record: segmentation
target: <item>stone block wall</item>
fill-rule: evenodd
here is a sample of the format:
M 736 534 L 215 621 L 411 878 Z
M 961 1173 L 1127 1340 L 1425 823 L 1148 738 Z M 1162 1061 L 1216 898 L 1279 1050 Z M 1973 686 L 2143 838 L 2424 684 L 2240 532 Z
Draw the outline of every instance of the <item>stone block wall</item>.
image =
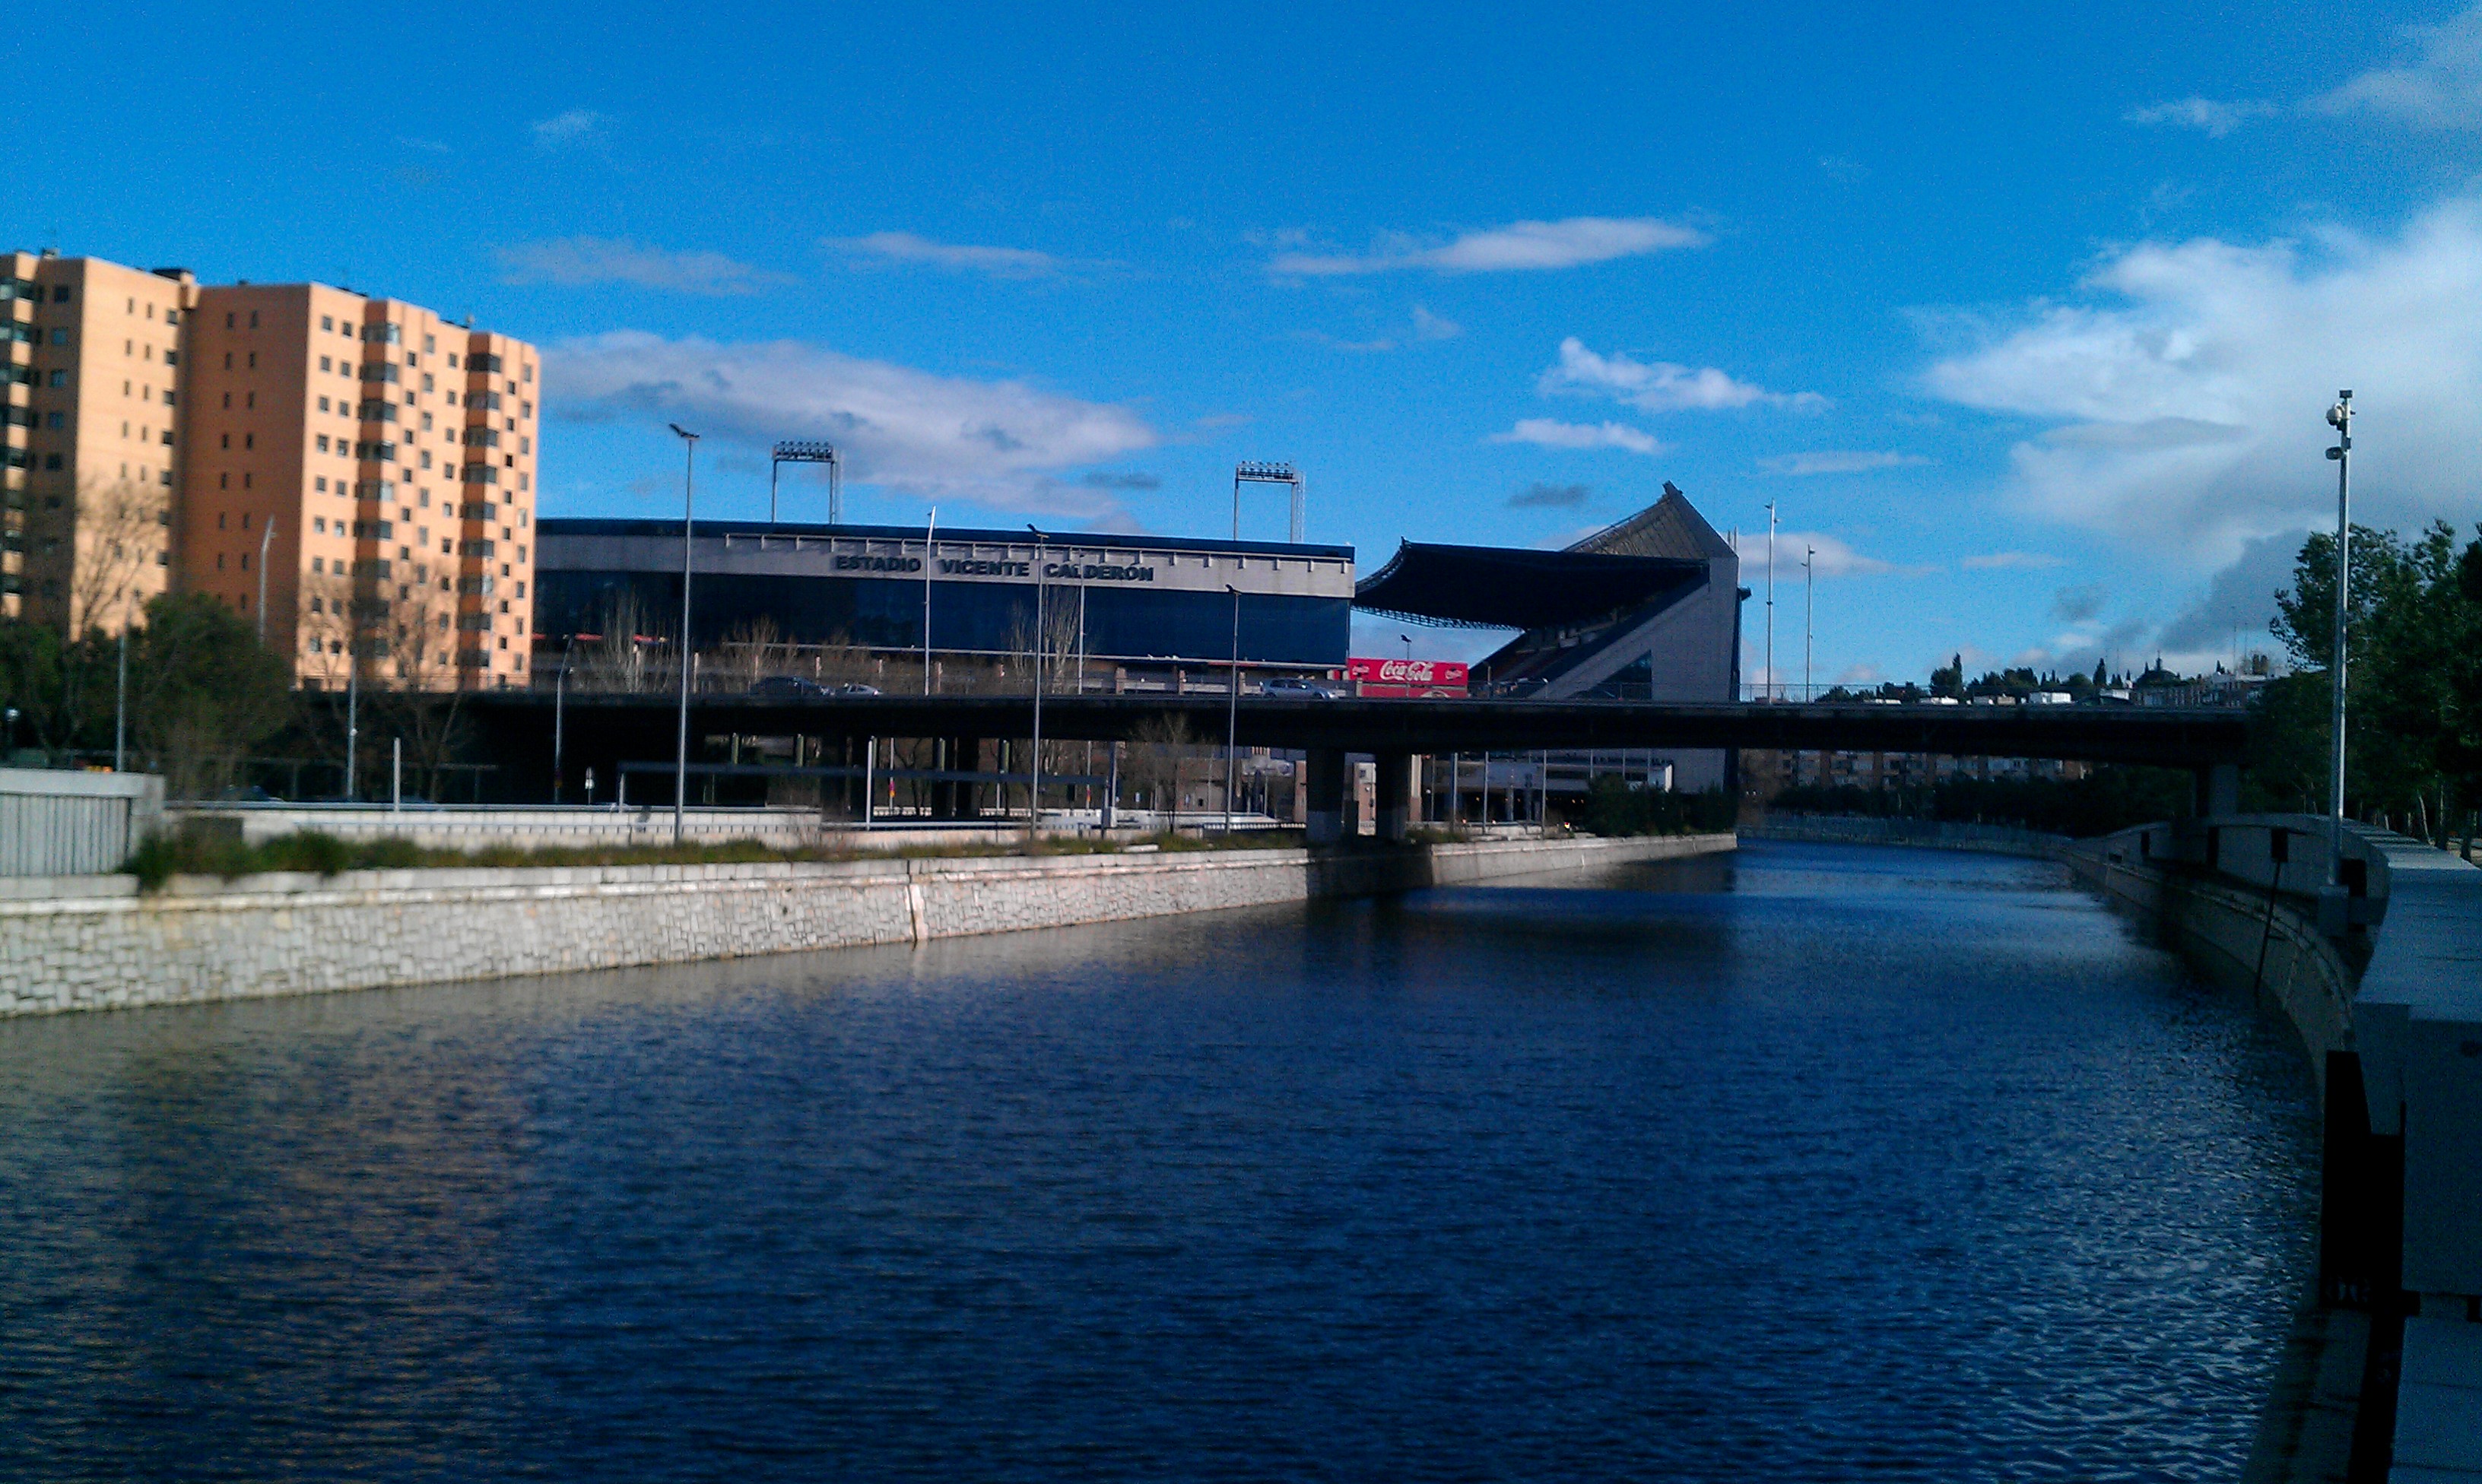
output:
M 1608 841 L 1505 842 L 1330 856 L 1295 849 L 664 867 L 482 869 L 259 875 L 229 881 L 181 876 L 148 896 L 128 876 L 16 881 L 0 898 L 0 1015 L 203 1002 L 725 958 L 1129 919 L 1584 868 L 1733 847 L 1726 836 Z

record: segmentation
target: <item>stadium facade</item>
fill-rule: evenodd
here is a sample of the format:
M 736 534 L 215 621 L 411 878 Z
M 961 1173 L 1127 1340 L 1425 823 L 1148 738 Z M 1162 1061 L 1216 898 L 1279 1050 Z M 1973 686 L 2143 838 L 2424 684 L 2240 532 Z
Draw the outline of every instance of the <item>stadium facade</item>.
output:
M 1253 665 L 1329 670 L 1346 663 L 1354 581 L 1352 547 L 1188 539 L 1101 534 L 945 530 L 700 521 L 694 538 L 693 642 L 704 647 L 767 627 L 779 642 L 920 651 L 948 655 L 1006 657 L 1035 648 L 1039 588 L 1054 650 L 1072 647 L 1096 663 L 1133 665 L 1223 663 L 1233 655 L 1236 593 L 1239 659 Z M 670 636 L 678 622 L 683 556 L 678 521 L 564 519 L 540 523 L 537 619 L 543 642 L 556 646 L 573 634 L 602 633 L 623 617 L 641 633 Z

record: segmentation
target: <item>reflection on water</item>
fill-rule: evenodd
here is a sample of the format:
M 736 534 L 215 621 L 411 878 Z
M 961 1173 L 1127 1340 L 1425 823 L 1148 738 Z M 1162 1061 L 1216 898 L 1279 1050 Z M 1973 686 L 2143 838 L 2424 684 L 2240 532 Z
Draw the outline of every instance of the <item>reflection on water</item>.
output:
M 1771 845 L 1597 878 L 656 971 L 0 1025 L 0 1478 L 2233 1478 L 2288 1310 L 2311 1262 L 2310 1080 L 2296 1052 L 2243 1008 L 2196 985 L 2043 864 L 1898 850 Z

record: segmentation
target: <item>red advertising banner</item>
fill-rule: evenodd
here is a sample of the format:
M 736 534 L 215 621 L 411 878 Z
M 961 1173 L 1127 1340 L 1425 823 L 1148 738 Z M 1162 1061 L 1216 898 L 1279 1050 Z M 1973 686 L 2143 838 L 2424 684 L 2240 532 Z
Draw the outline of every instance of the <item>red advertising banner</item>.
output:
M 1354 684 L 1357 693 L 1374 696 L 1420 696 L 1463 694 L 1468 687 L 1469 667 L 1465 663 L 1425 660 L 1355 658 L 1348 660 L 1347 678 Z

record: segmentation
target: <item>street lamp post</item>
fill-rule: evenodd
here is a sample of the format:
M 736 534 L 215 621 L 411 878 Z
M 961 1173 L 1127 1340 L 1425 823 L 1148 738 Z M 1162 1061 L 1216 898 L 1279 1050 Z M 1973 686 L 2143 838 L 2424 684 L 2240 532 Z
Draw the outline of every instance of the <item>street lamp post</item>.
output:
M 1765 508 L 1769 518 L 1766 555 L 1765 642 L 1765 667 L 1767 699 L 1774 699 L 1777 687 L 1777 675 L 1773 663 L 1773 611 L 1774 605 L 1773 567 L 1778 518 L 1776 503 L 1770 501 Z
M 573 631 L 566 640 L 556 683 L 555 716 L 553 803 L 560 803 L 563 790 L 563 764 L 565 710 L 565 687 L 576 636 Z
M 1804 564 L 1805 578 L 1805 657 L 1804 679 L 1806 701 L 1814 701 L 1816 697 L 1812 668 L 1814 638 L 1814 545 L 1806 544 Z
M 923 694 L 928 697 L 933 691 L 933 657 L 931 625 L 932 604 L 932 584 L 935 565 L 937 509 L 934 506 L 929 508 L 923 567 Z
M 1029 523 L 1027 529 L 1035 536 L 1037 547 L 1035 569 L 1038 601 L 1032 674 L 1034 689 L 1029 802 L 1029 830 L 1037 835 L 1040 830 L 1040 790 L 1042 764 L 1041 756 L 1043 652 L 1046 641 L 1044 598 L 1046 582 L 1047 535 Z
M 1240 606 L 1240 590 L 1228 584 L 1226 588 L 1232 598 L 1232 616 L 1228 687 L 1228 730 L 1225 789 L 1226 797 L 1224 834 L 1228 842 L 1233 830 L 1234 794 L 1237 782 L 1237 705 L 1241 682 L 1238 664 L 1238 639 Z
M 265 645 L 267 633 L 266 602 L 267 581 L 267 560 L 273 536 L 276 532 L 276 521 L 268 520 L 263 523 L 263 534 L 258 557 L 256 638 L 261 645 Z
M 691 612 L 693 559 L 692 537 L 694 513 L 694 448 L 700 436 L 672 423 L 671 430 L 683 440 L 685 453 L 684 484 L 683 576 L 682 607 L 679 636 L 680 661 L 676 742 L 675 797 L 673 816 L 673 843 L 677 846 L 683 842 L 686 785 L 686 761 L 691 674 Z
M 2351 450 L 2352 391 L 2344 388 L 2326 415 L 2328 424 L 2337 430 L 2337 444 L 2327 451 L 2327 457 L 2338 463 L 2337 523 L 2335 556 L 2335 601 L 2332 632 L 2330 803 L 2333 843 L 2330 884 L 2340 885 L 2345 814 L 2346 719 L 2350 528 L 2349 500 L 2349 456 Z

